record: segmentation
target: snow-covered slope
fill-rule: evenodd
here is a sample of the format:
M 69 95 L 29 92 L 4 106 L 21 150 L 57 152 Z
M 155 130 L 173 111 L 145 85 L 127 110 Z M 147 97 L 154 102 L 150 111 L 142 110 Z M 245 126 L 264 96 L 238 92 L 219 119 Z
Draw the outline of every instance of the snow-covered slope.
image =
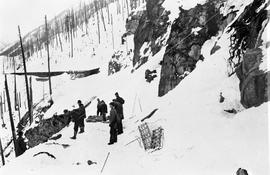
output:
M 109 136 L 109 125 L 104 123 L 86 123 L 86 132 L 77 136 L 77 140 L 70 140 L 73 133 L 73 124 L 59 132 L 64 136 L 56 141 L 49 141 L 26 151 L 23 155 L 13 160 L 0 169 L 0 174 L 8 175 L 18 173 L 22 175 L 37 174 L 105 174 L 111 175 L 118 174 L 151 174 L 222 175 L 235 174 L 238 168 L 244 168 L 252 175 L 269 175 L 269 156 L 268 103 L 245 110 L 240 105 L 239 82 L 236 76 L 227 77 L 227 59 L 229 55 L 229 34 L 224 33 L 218 38 L 213 38 L 205 43 L 202 50 L 205 61 L 199 61 L 195 70 L 191 73 L 173 90 L 163 97 L 157 97 L 160 67 L 159 63 L 166 49 L 164 48 L 136 71 L 129 67 L 109 77 L 103 73 L 80 79 L 71 80 L 65 75 L 58 77 L 59 86 L 55 87 L 53 97 L 55 104 L 49 109 L 44 118 L 51 117 L 55 112 L 62 113 L 63 109 L 71 109 L 79 98 L 84 102 L 95 96 L 105 100 L 107 104 L 114 98 L 114 93 L 118 92 L 125 99 L 124 110 L 125 117 L 124 122 L 124 134 L 120 135 L 116 144 L 108 146 Z M 158 111 L 150 119 L 145 120 L 152 129 L 161 126 L 164 130 L 163 149 L 155 151 L 145 151 L 140 140 L 133 141 L 140 136 L 138 129 L 141 120 L 157 107 Z M 159 76 L 150 83 L 145 82 L 144 74 L 146 69 L 156 69 Z M 87 115 L 96 115 L 96 100 L 86 110 Z M 216 40 L 221 47 L 215 54 L 210 55 L 210 51 Z M 50 157 L 44 154 L 34 155 L 44 151 L 54 155 L 56 159 Z M 225 99 L 224 103 L 219 103 L 219 95 L 221 91 Z M 237 114 L 228 113 L 223 110 L 237 109 Z M 109 152 L 109 157 L 102 172 L 103 165 Z M 97 163 L 88 166 L 87 160 Z M 107 65 L 100 65 L 104 71 Z

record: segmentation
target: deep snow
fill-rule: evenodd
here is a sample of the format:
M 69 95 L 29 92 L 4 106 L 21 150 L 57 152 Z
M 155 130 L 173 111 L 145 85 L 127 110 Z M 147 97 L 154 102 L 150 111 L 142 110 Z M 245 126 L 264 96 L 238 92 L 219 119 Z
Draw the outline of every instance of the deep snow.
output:
M 125 99 L 124 110 L 125 117 L 124 124 L 124 134 L 120 135 L 116 144 L 108 146 L 109 136 L 109 125 L 102 123 L 86 123 L 86 132 L 77 136 L 77 140 L 70 140 L 73 133 L 73 124 L 59 132 L 64 136 L 56 141 L 50 141 L 28 150 L 21 156 L 8 162 L 6 166 L 0 168 L 0 173 L 5 175 L 18 173 L 22 175 L 37 174 L 41 175 L 50 174 L 101 174 L 102 166 L 109 151 L 110 153 L 107 163 L 102 174 L 163 174 L 212 175 L 216 174 L 223 175 L 234 174 L 239 167 L 247 169 L 250 175 L 269 175 L 269 137 L 268 102 L 256 108 L 244 109 L 239 102 L 240 95 L 238 87 L 239 81 L 236 76 L 226 77 L 228 72 L 226 59 L 229 55 L 229 34 L 220 32 L 220 37 L 214 37 L 205 43 L 202 49 L 205 61 L 197 63 L 196 69 L 191 73 L 173 90 L 163 97 L 157 97 L 160 67 L 159 63 L 165 51 L 165 47 L 156 55 L 150 58 L 148 62 L 132 73 L 132 67 L 128 67 L 120 72 L 107 77 L 107 56 L 112 53 L 110 45 L 104 44 L 98 47 L 96 55 L 92 60 L 97 60 L 95 65 L 101 66 L 102 73 L 85 78 L 73 80 L 66 74 L 52 79 L 55 84 L 53 98 L 55 103 L 49 111 L 45 114 L 45 118 L 50 117 L 56 112 L 60 114 L 66 108 L 71 110 L 79 98 L 84 102 L 95 96 L 104 99 L 107 104 L 114 98 L 114 93 L 118 92 Z M 164 130 L 164 145 L 162 149 L 157 151 L 144 151 L 141 141 L 129 142 L 139 137 L 138 125 L 142 124 L 140 120 L 150 113 L 155 107 L 159 109 L 151 118 L 146 121 L 152 129 L 162 126 Z M 147 83 L 144 78 L 145 69 L 157 69 L 158 76 L 151 83 Z M 94 115 L 96 111 L 96 100 L 86 109 L 87 115 Z M 215 54 L 210 55 L 210 51 L 216 40 L 221 47 Z M 32 156 L 41 151 L 47 151 L 55 156 L 55 160 L 45 155 Z M 234 2 L 241 11 L 248 3 L 239 0 Z M 224 113 L 224 109 L 233 109 L 237 109 L 237 114 Z M 224 103 L 219 103 L 219 95 L 221 91 L 225 99 Z M 88 159 L 98 164 L 87 165 Z M 58 144 L 67 144 L 71 146 L 65 148 Z M 35 83 L 36 89 L 40 89 L 41 84 Z M 70 65 L 77 63 L 79 69 L 80 67 L 75 59 Z M 105 53 L 104 48 L 111 51 Z M 80 52 L 76 52 L 80 58 Z M 99 54 L 103 59 L 99 60 Z M 86 65 L 86 61 L 81 64 Z M 38 68 L 33 65 L 33 69 Z

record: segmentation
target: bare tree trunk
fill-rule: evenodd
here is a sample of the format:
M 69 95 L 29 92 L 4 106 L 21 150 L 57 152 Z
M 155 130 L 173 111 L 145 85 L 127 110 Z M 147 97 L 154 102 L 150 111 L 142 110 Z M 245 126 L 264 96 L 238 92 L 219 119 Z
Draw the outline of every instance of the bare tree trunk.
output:
M 20 27 L 18 26 L 19 35 L 20 39 L 21 49 L 23 60 L 24 69 L 25 79 L 26 88 L 27 98 L 28 106 L 29 118 L 30 124 L 32 123 L 33 119 L 31 113 L 31 106 L 29 92 L 28 82 L 27 75 L 26 63 L 25 59 L 24 50 L 23 46 L 22 41 L 20 30 Z
M 126 5 L 127 11 L 127 15 L 129 15 L 129 5 L 128 0 L 126 0 Z
M 16 73 L 15 75 L 16 71 L 16 66 L 14 57 L 13 56 L 14 68 L 14 108 L 16 112 L 17 108 L 17 92 L 16 77 Z
M 84 15 L 85 27 L 86 33 L 88 36 L 88 19 L 86 6 L 84 1 Z
M 4 153 L 3 149 L 1 139 L 0 137 L 0 148 L 1 154 L 2 164 L 4 167 L 5 163 Z
M 110 3 L 106 2 L 107 11 L 108 19 L 108 24 L 110 24 L 110 15 L 109 4 Z
M 100 24 L 99 19 L 99 15 L 98 10 L 97 1 L 94 1 L 95 11 L 95 12 L 97 16 L 97 22 L 98 32 L 98 36 L 99 44 L 101 43 L 100 39 L 101 41 L 100 36 L 100 31 L 99 22 Z
M 70 30 L 71 42 L 71 57 L 73 57 L 73 37 L 72 32 L 73 34 L 72 30 L 73 31 L 72 27 Z
M 6 98 L 5 91 L 3 91 L 3 101 L 4 111 L 5 113 L 7 109 L 6 108 L 6 100 L 5 96 Z
M 5 74 L 5 86 L 7 99 L 9 112 L 10 120 L 12 135 L 14 146 L 15 151 L 15 155 L 17 158 L 16 145 L 16 137 L 14 123 L 12 115 L 11 105 L 8 86 L 7 80 L 7 76 Z
M 52 92 L 51 82 L 50 69 L 50 63 L 49 48 L 49 34 L 47 24 L 47 18 L 45 14 L 45 22 L 46 38 L 46 43 L 47 53 L 48 69 L 49 86 L 50 100 L 52 100 L 52 96 L 51 98 Z
M 112 39 L 113 49 L 114 51 L 114 35 L 113 22 L 113 18 L 111 13 L 111 20 L 112 34 Z
M 105 21 L 103 13 L 103 8 L 100 8 L 101 14 L 101 18 L 103 23 L 104 29 L 105 32 L 106 30 Z
M 58 33 L 58 37 L 60 45 L 61 51 L 62 53 L 63 51 L 63 49 L 61 40 L 60 33 Z M 56 37 L 57 37 L 57 36 L 56 35 Z
M 4 118 L 3 114 L 4 112 L 3 111 L 3 107 L 2 96 L 0 96 L 0 111 L 2 122 L 2 126 L 5 126 Z

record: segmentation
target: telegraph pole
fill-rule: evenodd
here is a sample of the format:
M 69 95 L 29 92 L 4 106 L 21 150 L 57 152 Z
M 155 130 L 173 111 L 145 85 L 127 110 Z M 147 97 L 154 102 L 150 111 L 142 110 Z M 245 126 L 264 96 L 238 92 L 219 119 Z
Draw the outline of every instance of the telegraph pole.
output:
M 7 81 L 7 77 L 5 74 L 5 84 L 6 94 L 8 106 L 9 113 L 10 119 L 11 128 L 13 140 L 14 145 L 14 149 L 16 150 L 16 138 L 14 123 L 12 115 L 12 112 L 10 99 L 8 85 Z M 17 154 L 16 151 L 15 151 L 15 155 L 17 158 Z
M 22 40 L 20 31 L 20 27 L 18 26 L 19 37 L 20 39 L 21 50 L 23 59 L 24 71 L 25 78 L 26 90 L 27 95 L 28 109 L 29 118 L 30 124 L 32 123 L 33 119 L 31 113 L 31 107 L 30 98 L 29 91 L 28 80 L 27 75 L 26 64 L 24 52 Z
M 49 34 L 47 24 L 47 17 L 45 14 L 45 22 L 46 38 L 46 48 L 47 52 L 48 64 L 48 73 L 49 83 L 49 87 L 50 99 L 51 101 L 52 96 L 51 98 L 52 93 L 51 82 L 50 63 L 49 48 Z

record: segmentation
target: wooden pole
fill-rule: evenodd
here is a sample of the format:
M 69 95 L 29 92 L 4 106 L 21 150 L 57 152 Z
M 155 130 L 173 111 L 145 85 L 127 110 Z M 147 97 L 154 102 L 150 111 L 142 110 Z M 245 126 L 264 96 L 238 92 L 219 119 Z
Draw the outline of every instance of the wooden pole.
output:
M 48 66 L 48 74 L 49 82 L 49 86 L 50 100 L 52 100 L 52 96 L 51 98 L 52 92 L 51 83 L 50 68 L 50 63 L 49 48 L 49 36 L 47 24 L 47 18 L 45 14 L 45 23 L 46 37 L 46 46 L 47 52 Z
M 15 94 L 17 95 L 17 104 L 18 110 L 19 122 L 21 119 L 20 109 L 21 105 L 19 101 L 21 100 L 19 100 L 20 96 L 19 98 L 19 93 Z
M 73 31 L 72 27 L 70 27 L 70 31 L 71 41 L 71 57 L 73 57 L 73 33 L 72 35 Z
M 126 0 L 126 4 L 127 12 L 127 17 L 129 14 L 129 9 L 128 0 Z
M 27 96 L 28 108 L 29 118 L 30 124 L 32 123 L 31 108 L 30 98 L 29 93 L 28 81 L 27 74 L 26 64 L 24 52 L 22 41 L 20 30 L 20 27 L 18 26 L 19 35 L 20 39 L 21 50 L 23 59 L 24 70 L 25 78 L 26 90 Z
M 1 138 L 0 139 L 0 148 L 1 154 L 2 164 L 4 167 L 5 164 L 4 153 L 2 145 Z
M 6 98 L 5 92 L 4 90 L 3 93 L 3 100 L 4 112 L 6 112 L 6 99 L 5 96 Z
M 16 150 L 16 138 L 14 123 L 12 115 L 12 112 L 10 98 L 9 93 L 7 80 L 7 76 L 5 74 L 5 85 L 7 100 L 9 113 L 10 119 L 11 128 L 13 140 L 14 145 L 14 149 Z M 15 151 L 15 155 L 17 158 L 17 154 L 16 151 Z
M 114 35 L 113 22 L 113 17 L 111 13 L 111 19 L 112 33 L 112 39 L 113 51 L 114 49 Z
M 29 80 L 30 90 L 29 88 L 30 95 L 31 109 L 31 116 L 33 116 L 33 96 L 32 83 L 32 77 L 30 76 Z
M 101 40 L 100 37 L 100 31 L 99 22 L 100 24 L 99 20 L 99 16 L 97 2 L 96 0 L 94 2 L 95 10 L 97 17 L 97 21 L 98 33 L 98 37 L 99 45 L 101 41 L 99 40 Z
M 101 17 L 103 24 L 104 27 L 104 31 L 106 31 L 105 19 L 104 18 L 103 9 L 104 8 L 100 7 Z
M 2 126 L 5 126 L 4 118 L 3 113 L 3 107 L 2 100 L 2 96 L 0 96 L 0 111 L 2 122 Z
M 14 108 L 16 112 L 18 105 L 16 104 L 18 104 L 17 100 L 18 102 L 17 97 L 17 92 L 16 77 L 16 66 L 14 57 L 13 56 L 13 60 L 14 74 Z
M 101 174 L 102 173 L 105 166 L 107 162 L 108 158 L 110 154 L 110 153 L 109 151 L 106 157 L 105 161 L 101 170 Z

